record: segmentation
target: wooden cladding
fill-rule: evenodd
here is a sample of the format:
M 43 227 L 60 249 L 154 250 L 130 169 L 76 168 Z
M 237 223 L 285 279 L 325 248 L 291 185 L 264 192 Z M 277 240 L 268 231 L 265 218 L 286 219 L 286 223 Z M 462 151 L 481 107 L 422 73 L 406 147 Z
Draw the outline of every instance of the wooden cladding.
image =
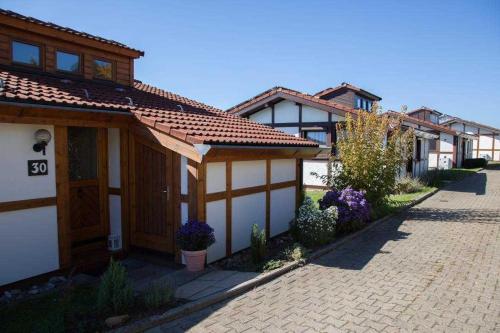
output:
M 112 81 L 125 85 L 133 85 L 134 76 L 133 69 L 133 58 L 115 53 L 111 51 L 112 46 L 107 46 L 101 45 L 97 48 L 89 46 L 92 41 L 81 40 L 77 42 L 78 36 L 64 40 L 53 38 L 54 34 L 51 34 L 52 37 L 39 35 L 30 31 L 21 30 L 11 27 L 2 27 L 2 31 L 0 34 L 0 64 L 7 65 L 13 65 L 11 45 L 12 41 L 19 41 L 25 43 L 32 44 L 40 47 L 41 61 L 39 70 L 56 73 L 70 77 L 82 77 L 86 79 L 94 79 L 94 59 L 104 59 L 112 63 L 113 71 L 113 76 Z M 66 73 L 57 70 L 56 55 L 57 50 L 78 55 L 80 58 L 80 73 Z
M 56 197 L 45 197 L 47 198 L 42 198 L 22 200 L 13 201 L 5 202 L 0 202 L 0 213 L 3 212 L 15 211 L 19 210 L 36 208 L 56 205 Z
M 174 234 L 172 196 L 171 190 L 172 180 L 172 151 L 138 140 L 134 140 L 134 201 L 131 225 L 131 237 L 132 245 L 138 246 L 158 251 L 170 253 L 174 253 Z

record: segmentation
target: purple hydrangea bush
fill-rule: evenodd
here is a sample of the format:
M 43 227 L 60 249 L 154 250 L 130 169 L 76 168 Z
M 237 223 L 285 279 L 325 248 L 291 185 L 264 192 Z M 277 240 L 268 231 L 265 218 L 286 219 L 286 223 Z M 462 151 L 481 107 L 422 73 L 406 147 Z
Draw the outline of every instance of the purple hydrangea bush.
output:
M 357 191 L 350 187 L 348 187 L 342 190 L 332 190 L 327 192 L 322 199 L 319 200 L 319 205 L 321 210 L 324 210 L 332 206 L 336 206 L 338 210 L 337 232 L 349 232 L 361 228 L 370 218 L 371 207 L 366 197 L 366 191 Z
M 207 223 L 194 220 L 192 220 L 183 225 L 182 225 L 176 233 L 176 240 L 181 249 L 187 251 L 198 251 L 207 249 L 211 245 L 215 242 L 214 229 L 210 227 Z

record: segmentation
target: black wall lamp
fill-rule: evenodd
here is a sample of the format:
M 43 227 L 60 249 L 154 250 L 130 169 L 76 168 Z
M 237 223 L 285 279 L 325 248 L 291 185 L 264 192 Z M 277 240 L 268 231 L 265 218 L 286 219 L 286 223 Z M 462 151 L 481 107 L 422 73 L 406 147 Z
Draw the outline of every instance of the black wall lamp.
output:
M 45 149 L 47 145 L 50 141 L 51 139 L 51 135 L 49 131 L 45 129 L 39 129 L 34 134 L 36 142 L 33 146 L 33 151 L 38 152 L 42 151 L 43 155 L 47 154 L 46 153 Z

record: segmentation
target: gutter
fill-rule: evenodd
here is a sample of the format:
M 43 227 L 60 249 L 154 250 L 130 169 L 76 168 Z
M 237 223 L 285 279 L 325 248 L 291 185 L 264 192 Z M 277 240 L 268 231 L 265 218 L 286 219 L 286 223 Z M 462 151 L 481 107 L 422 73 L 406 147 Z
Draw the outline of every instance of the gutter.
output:
M 83 112 L 99 113 L 112 114 L 118 114 L 126 116 L 133 116 L 132 112 L 127 110 L 121 111 L 117 111 L 101 109 L 97 109 L 83 108 L 63 106 L 58 106 L 42 104 L 27 103 L 17 102 L 9 102 L 0 100 L 0 105 L 4 105 L 22 107 L 37 108 L 41 108 L 57 110 L 63 110 Z
M 317 154 L 324 153 L 328 153 L 330 150 L 330 148 L 315 147 L 305 146 L 269 146 L 235 145 L 222 145 L 218 144 L 214 145 L 206 144 L 193 144 L 193 145 L 197 151 L 202 157 L 206 155 L 210 150 L 215 149 L 277 149 L 284 150 L 282 149 L 289 150 L 312 150 L 317 151 Z

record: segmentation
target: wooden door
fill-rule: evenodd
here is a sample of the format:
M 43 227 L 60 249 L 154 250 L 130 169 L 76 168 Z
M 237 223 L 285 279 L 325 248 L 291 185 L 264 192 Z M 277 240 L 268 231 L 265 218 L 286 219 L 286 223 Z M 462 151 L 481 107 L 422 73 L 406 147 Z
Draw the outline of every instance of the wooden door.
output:
M 105 153 L 107 149 L 106 130 L 93 128 L 81 127 L 68 127 L 68 153 L 69 175 L 69 197 L 71 236 L 73 246 L 91 241 L 105 241 L 108 233 L 108 225 L 105 212 L 107 208 L 104 203 L 107 198 L 103 194 L 103 187 L 107 182 L 107 154 Z
M 173 213 L 171 196 L 172 170 L 172 152 L 158 145 L 138 140 L 134 140 L 134 188 L 134 197 L 135 202 L 133 215 L 131 221 L 131 245 L 167 253 L 174 253 Z

